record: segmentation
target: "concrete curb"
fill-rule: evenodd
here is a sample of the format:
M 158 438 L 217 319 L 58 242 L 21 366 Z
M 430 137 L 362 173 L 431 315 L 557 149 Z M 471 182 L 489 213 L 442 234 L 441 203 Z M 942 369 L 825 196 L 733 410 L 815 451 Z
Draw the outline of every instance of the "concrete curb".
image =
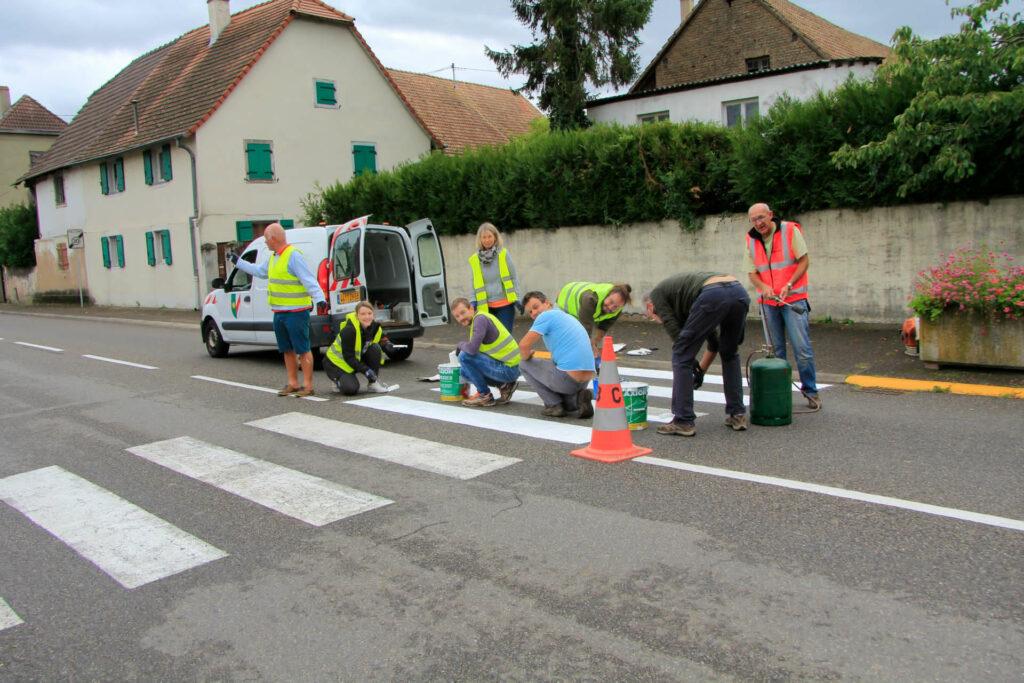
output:
M 1024 389 L 1006 386 L 970 384 L 944 381 L 920 380 L 860 375 L 852 375 L 846 378 L 846 383 L 861 388 L 877 388 L 916 392 L 950 393 L 964 395 L 1024 399 Z
M 198 331 L 199 327 L 198 321 L 194 323 L 187 323 L 126 318 L 98 316 L 76 315 L 67 314 L 0 310 L 0 314 L 50 318 L 62 318 L 89 321 L 127 324 L 156 327 L 193 330 Z

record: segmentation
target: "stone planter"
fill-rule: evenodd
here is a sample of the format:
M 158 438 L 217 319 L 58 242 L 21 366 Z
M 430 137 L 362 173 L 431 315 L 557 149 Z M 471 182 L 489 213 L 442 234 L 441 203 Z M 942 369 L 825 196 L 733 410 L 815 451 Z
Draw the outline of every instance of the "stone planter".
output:
M 942 314 L 935 322 L 922 318 L 920 333 L 920 358 L 927 363 L 955 364 L 1024 369 L 1024 320 L 1003 320 L 993 321 L 977 314 L 958 314 Z

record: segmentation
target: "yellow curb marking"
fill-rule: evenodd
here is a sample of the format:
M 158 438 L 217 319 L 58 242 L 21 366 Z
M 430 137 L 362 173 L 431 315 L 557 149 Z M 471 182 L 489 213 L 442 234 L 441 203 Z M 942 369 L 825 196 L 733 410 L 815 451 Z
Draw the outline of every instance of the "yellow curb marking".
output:
M 917 380 L 859 375 L 851 375 L 846 378 L 846 383 L 862 387 L 891 389 L 909 391 L 923 391 L 928 392 L 937 391 L 957 394 L 1024 399 L 1024 390 L 1013 387 L 1004 386 L 971 384 L 940 381 Z

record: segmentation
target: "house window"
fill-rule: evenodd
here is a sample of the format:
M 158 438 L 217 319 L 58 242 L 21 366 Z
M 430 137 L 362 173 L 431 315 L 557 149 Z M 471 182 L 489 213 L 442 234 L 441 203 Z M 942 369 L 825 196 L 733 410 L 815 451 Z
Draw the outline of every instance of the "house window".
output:
M 103 264 L 104 267 L 110 269 L 115 267 L 124 269 L 125 265 L 125 260 L 123 236 L 119 235 L 101 236 L 101 248 Z
M 150 231 L 145 233 L 147 252 L 147 261 L 150 266 L 155 266 L 158 261 L 162 261 L 167 265 L 172 265 L 171 237 L 169 229 Z
M 274 180 L 273 156 L 272 143 L 268 141 L 246 141 L 245 145 L 246 163 L 246 177 L 249 182 L 265 182 Z
M 747 73 L 755 73 L 768 70 L 770 69 L 770 57 L 766 55 L 752 58 L 747 58 L 746 61 Z
M 69 268 L 68 245 L 61 243 L 57 243 L 57 256 L 58 266 L 60 270 L 68 270 Z
M 170 144 L 165 144 L 159 147 L 144 150 L 143 155 L 144 178 L 147 185 L 161 184 L 172 180 L 173 176 Z
M 637 115 L 638 122 L 644 124 L 653 123 L 663 121 L 669 121 L 670 119 L 668 111 L 657 112 Z
M 334 81 L 321 79 L 314 79 L 315 93 L 315 102 L 317 107 L 337 108 L 339 107 L 336 94 L 336 85 Z
M 66 205 L 65 190 L 63 174 L 62 173 L 58 173 L 53 176 L 53 186 L 56 206 L 62 206 Z
M 101 191 L 103 195 L 108 195 L 123 192 L 125 189 L 125 179 L 123 158 L 120 157 L 99 163 Z
M 357 143 L 353 145 L 353 153 L 354 175 L 358 176 L 364 173 L 374 174 L 377 172 L 375 143 Z
M 758 98 L 734 101 L 730 102 L 722 102 L 724 124 L 728 127 L 732 127 L 749 124 L 753 120 L 757 118 L 759 114 L 758 103 Z

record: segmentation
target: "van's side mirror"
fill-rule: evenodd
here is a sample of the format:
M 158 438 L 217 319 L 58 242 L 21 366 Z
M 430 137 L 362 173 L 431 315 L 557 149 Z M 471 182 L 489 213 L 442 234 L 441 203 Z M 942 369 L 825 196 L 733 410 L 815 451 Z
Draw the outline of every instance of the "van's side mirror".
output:
M 220 289 L 224 287 L 225 282 L 224 278 L 218 277 L 211 280 L 211 289 Z

